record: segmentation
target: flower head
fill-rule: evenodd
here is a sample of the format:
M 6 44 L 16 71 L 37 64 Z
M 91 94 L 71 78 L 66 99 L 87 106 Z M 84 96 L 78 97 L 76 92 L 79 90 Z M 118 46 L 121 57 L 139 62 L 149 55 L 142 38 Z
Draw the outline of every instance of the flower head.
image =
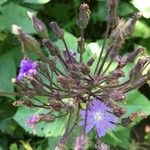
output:
M 25 76 L 30 75 L 28 76 L 36 75 L 37 71 L 36 73 L 37 63 L 35 62 L 30 61 L 32 60 L 25 58 L 27 59 L 23 59 L 21 62 L 20 67 L 19 74 L 17 78 L 18 80 L 22 80 Z
M 97 132 L 99 136 L 99 137 L 104 136 L 108 129 L 113 128 L 114 125 L 113 122 L 115 123 L 117 121 L 117 117 L 108 112 L 108 108 L 104 103 L 99 101 L 98 99 L 94 99 L 89 106 L 87 110 L 87 118 L 86 129 L 86 133 L 88 133 L 91 129 L 95 127 Z M 81 126 L 85 125 L 85 121 L 86 111 L 84 110 L 82 110 L 80 114 L 82 119 L 83 119 L 80 123 Z
M 30 117 L 26 120 L 27 125 L 31 127 L 34 133 L 36 132 L 35 129 L 35 125 L 38 121 L 39 123 L 39 121 L 41 117 L 38 115 L 34 115 Z

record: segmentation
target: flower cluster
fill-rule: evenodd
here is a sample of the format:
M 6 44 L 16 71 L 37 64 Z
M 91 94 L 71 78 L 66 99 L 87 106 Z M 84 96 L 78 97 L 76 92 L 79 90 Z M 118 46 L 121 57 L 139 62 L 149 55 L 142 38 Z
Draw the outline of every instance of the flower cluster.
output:
M 144 54 L 144 48 L 138 48 L 131 52 L 122 56 L 119 53 L 125 41 L 133 31 L 136 21 L 141 17 L 141 13 L 136 13 L 132 18 L 126 21 L 118 17 L 116 12 L 117 8 L 117 0 L 108 0 L 108 11 L 107 28 L 105 38 L 108 42 L 108 46 L 104 49 L 106 41 L 105 40 L 97 60 L 93 57 L 89 57 L 87 61 L 83 61 L 85 51 L 85 46 L 84 31 L 88 24 L 90 17 L 90 11 L 87 4 L 83 4 L 80 6 L 79 13 L 78 24 L 81 34 L 77 41 L 78 45 L 74 55 L 70 50 L 64 37 L 64 31 L 60 28 L 56 22 L 51 22 L 50 25 L 51 28 L 58 38 L 64 45 L 64 50 L 61 49 L 53 43 L 48 34 L 48 30 L 44 23 L 31 13 L 28 13 L 30 18 L 37 33 L 41 38 L 42 44 L 41 46 L 35 39 L 29 35 L 25 34 L 21 28 L 15 27 L 16 34 L 21 42 L 23 51 L 25 57 L 21 62 L 19 74 L 17 78 L 14 82 L 17 88 L 17 93 L 20 97 L 21 100 L 14 102 L 14 105 L 24 105 L 30 107 L 37 107 L 46 109 L 48 112 L 42 115 L 42 119 L 36 116 L 33 116 L 27 120 L 27 124 L 33 129 L 36 123 L 42 121 L 51 122 L 57 120 L 57 118 L 69 116 L 68 121 L 64 135 L 60 141 L 58 146 L 64 147 L 73 129 L 79 129 L 79 125 L 82 132 L 76 140 L 76 147 L 80 147 L 78 140 L 82 138 L 83 145 L 88 141 L 83 138 L 87 136 L 88 132 L 96 129 L 97 138 L 105 135 L 107 131 L 113 128 L 117 124 L 124 125 L 132 121 L 131 117 L 125 118 L 121 117 L 126 113 L 126 109 L 118 104 L 118 100 L 120 102 L 126 99 L 126 93 L 131 90 L 138 88 L 147 82 L 150 77 L 149 72 L 145 73 L 144 72 L 150 62 L 150 58 Z M 142 55 L 135 64 L 129 73 L 124 71 L 124 67 L 129 63 L 133 63 L 136 58 L 138 58 L 138 55 Z M 29 52 L 33 52 L 38 55 L 39 61 L 37 62 L 32 62 L 29 57 Z M 40 49 L 43 45 L 47 49 L 48 57 L 44 55 Z M 41 102 L 37 97 L 40 96 L 47 97 L 47 102 Z M 110 66 L 114 63 L 115 62 L 116 66 L 114 70 L 110 70 Z M 69 124 L 71 115 L 76 115 L 72 118 L 73 123 Z M 128 80 L 122 80 L 127 74 Z M 55 112 L 60 112 L 66 115 L 59 115 Z M 96 64 L 94 70 L 91 69 L 94 63 Z M 123 120 L 118 123 L 119 117 Z

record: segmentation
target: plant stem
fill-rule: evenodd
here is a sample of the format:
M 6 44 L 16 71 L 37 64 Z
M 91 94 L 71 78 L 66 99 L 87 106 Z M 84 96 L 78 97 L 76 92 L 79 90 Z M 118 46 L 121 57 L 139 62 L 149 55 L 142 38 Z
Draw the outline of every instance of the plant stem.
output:
M 65 40 L 63 38 L 62 40 L 65 46 L 67 53 L 70 63 L 72 62 L 71 58 L 70 53 Z

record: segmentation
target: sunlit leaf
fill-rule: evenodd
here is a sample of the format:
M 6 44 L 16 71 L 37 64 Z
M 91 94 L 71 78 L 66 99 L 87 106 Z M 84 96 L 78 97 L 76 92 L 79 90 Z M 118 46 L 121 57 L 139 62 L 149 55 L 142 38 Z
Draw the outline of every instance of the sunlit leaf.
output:
M 145 23 L 141 21 L 137 21 L 134 31 L 132 35 L 133 36 L 137 37 L 146 38 L 150 37 L 150 27 Z
M 24 0 L 25 3 L 38 4 L 44 4 L 49 2 L 51 0 Z
M 66 124 L 66 118 L 58 118 L 56 121 L 48 123 L 44 122 L 39 122 L 36 126 L 36 132 L 37 130 L 36 135 L 38 136 L 51 137 L 51 136 L 55 137 L 60 136 L 64 133 Z M 31 134 L 33 134 L 33 132 L 31 128 L 32 127 L 30 127 L 26 124 L 26 120 L 33 115 L 41 113 L 45 113 L 45 110 L 43 109 L 34 108 L 20 107 L 14 117 L 15 121 L 28 132 Z
M 139 9 L 139 12 L 140 10 L 145 18 L 150 18 L 150 0 L 132 0 L 133 5 L 138 9 Z

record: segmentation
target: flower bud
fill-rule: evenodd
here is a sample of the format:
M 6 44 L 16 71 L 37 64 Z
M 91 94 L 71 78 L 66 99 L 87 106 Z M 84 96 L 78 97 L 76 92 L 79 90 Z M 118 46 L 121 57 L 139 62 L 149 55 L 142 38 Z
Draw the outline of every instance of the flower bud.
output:
M 37 43 L 37 40 L 29 35 L 25 34 L 21 28 L 15 25 L 13 25 L 12 28 L 12 32 L 18 36 L 22 45 L 23 53 L 26 54 L 28 52 L 40 52 L 40 45 L 38 41 Z
M 80 29 L 85 29 L 87 26 L 90 19 L 90 13 L 91 13 L 89 9 L 89 6 L 87 4 L 83 3 L 80 7 L 78 21 L 78 25 Z
M 107 0 L 108 6 L 108 16 L 107 20 L 109 24 L 112 28 L 116 27 L 118 20 L 116 13 L 117 12 L 118 0 Z
M 44 46 L 48 48 L 49 51 L 52 56 L 58 56 L 59 54 L 59 50 L 57 46 L 53 44 L 53 42 L 49 40 L 45 39 L 43 39 L 42 42 Z
M 51 122 L 55 121 L 56 116 L 52 114 L 48 114 L 41 116 L 41 119 L 39 120 L 47 122 Z
M 35 17 L 37 16 L 34 16 L 34 14 L 30 12 L 27 12 L 28 16 L 31 18 L 32 22 L 33 25 L 36 31 L 40 37 L 44 38 L 48 38 L 48 32 L 47 28 L 44 23 L 40 20 Z
M 88 143 L 88 139 L 86 135 L 81 135 L 77 137 L 75 141 L 75 145 L 74 150 L 86 150 L 87 148 Z
M 64 33 L 62 29 L 58 26 L 57 22 L 54 21 L 49 24 L 53 31 L 59 39 L 64 39 Z
M 87 63 L 88 66 L 92 66 L 95 60 L 95 57 L 93 57 L 89 59 Z

